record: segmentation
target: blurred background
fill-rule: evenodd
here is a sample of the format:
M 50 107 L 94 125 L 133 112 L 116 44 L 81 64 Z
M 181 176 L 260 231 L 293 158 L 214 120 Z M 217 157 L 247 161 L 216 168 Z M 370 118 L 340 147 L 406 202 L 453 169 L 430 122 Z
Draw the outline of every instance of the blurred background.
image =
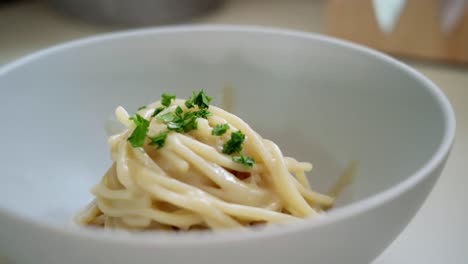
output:
M 363 44 L 381 50 L 411 65 L 434 81 L 447 95 L 454 106 L 457 117 L 457 137 L 451 157 L 439 181 L 423 207 L 399 238 L 376 260 L 373 264 L 394 263 L 468 263 L 468 253 L 465 248 L 468 243 L 468 214 L 463 201 L 468 201 L 468 195 L 464 189 L 468 184 L 465 165 L 468 155 L 468 0 L 274 0 L 58 0 L 0 0 L 0 66 L 34 51 L 66 41 L 96 34 L 120 30 L 176 24 L 247 24 L 277 27 L 321 33 Z

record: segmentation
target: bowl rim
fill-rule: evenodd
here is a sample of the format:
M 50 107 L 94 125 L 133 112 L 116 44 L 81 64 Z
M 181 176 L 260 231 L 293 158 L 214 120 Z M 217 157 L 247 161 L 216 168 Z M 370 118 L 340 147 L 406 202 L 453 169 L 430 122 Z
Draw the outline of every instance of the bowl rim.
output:
M 385 54 L 359 44 L 315 33 L 272 27 L 244 25 L 213 24 L 215 25 L 181 25 L 145 28 L 106 33 L 69 41 L 37 51 L 8 63 L 0 68 L 0 78 L 9 72 L 30 62 L 56 52 L 66 50 L 85 45 L 108 40 L 129 38 L 148 34 L 155 35 L 174 34 L 192 32 L 227 32 L 265 34 L 317 41 L 347 49 L 369 56 L 401 70 L 422 84 L 434 99 L 441 109 L 444 120 L 444 134 L 436 152 L 423 165 L 407 178 L 382 191 L 352 203 L 328 212 L 325 217 L 320 217 L 311 221 L 301 221 L 282 225 L 280 229 L 275 225 L 269 225 L 260 230 L 223 230 L 214 234 L 210 232 L 188 232 L 183 234 L 159 232 L 149 232 L 134 234 L 130 234 L 122 232 L 108 232 L 69 225 L 57 225 L 44 221 L 28 217 L 4 208 L 0 208 L 0 217 L 6 217 L 16 222 L 26 224 L 33 228 L 43 229 L 43 231 L 72 238 L 85 240 L 104 241 L 108 243 L 125 243 L 134 245 L 177 246 L 215 244 L 239 241 L 267 239 L 291 233 L 301 232 L 305 230 L 322 227 L 365 212 L 384 204 L 388 203 L 412 188 L 444 163 L 450 152 L 455 136 L 456 123 L 454 111 L 446 95 L 430 80 L 421 73 L 407 65 Z

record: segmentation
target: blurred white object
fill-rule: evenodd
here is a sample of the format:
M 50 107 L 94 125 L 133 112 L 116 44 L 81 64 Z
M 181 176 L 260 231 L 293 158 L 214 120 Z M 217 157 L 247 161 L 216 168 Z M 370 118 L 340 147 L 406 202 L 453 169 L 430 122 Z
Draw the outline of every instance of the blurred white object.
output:
M 390 33 L 394 30 L 396 23 L 397 23 L 406 3 L 406 0 L 373 0 L 373 4 L 374 10 L 377 20 L 379 27 L 384 33 Z
M 463 17 L 464 13 L 467 9 L 468 5 L 468 0 L 441 0 L 441 6 L 440 10 L 441 14 L 441 26 L 442 32 L 447 33 L 451 32 L 461 21 Z
M 406 0 L 373 0 L 373 5 L 376 18 L 380 29 L 385 33 L 392 33 L 402 13 L 406 4 Z M 440 23 L 442 32 L 447 33 L 451 32 L 461 21 L 468 6 L 468 0 L 440 0 L 440 15 L 441 19 Z

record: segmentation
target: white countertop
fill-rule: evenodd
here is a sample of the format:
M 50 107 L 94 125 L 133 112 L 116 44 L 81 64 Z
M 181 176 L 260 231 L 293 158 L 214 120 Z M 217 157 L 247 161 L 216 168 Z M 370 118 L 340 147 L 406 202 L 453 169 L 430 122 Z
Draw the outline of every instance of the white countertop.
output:
M 432 264 L 445 263 L 449 264 L 468 263 L 468 190 L 468 174 L 465 167 L 468 162 L 468 67 L 431 64 L 427 63 L 407 62 L 429 77 L 446 93 L 453 105 L 457 116 L 457 138 L 447 165 L 434 189 L 421 209 L 408 226 L 386 251 L 372 264 L 419 263 Z M 0 7 L 0 65 L 31 52 L 65 41 L 98 33 L 112 31 L 119 28 L 87 24 L 64 16 L 55 12 L 42 2 L 24 1 Z M 210 15 L 196 19 L 192 22 L 203 23 L 228 23 L 265 25 L 317 32 L 322 31 L 325 5 L 323 1 L 266 1 L 262 0 L 244 1 L 229 1 L 221 9 Z

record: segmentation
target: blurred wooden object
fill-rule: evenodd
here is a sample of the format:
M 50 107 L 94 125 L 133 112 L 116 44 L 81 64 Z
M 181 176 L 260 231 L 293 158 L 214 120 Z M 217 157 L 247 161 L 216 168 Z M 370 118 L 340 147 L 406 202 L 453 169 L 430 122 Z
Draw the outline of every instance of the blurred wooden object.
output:
M 443 33 L 441 29 L 441 23 L 438 0 L 408 0 L 394 31 L 388 34 L 381 31 L 378 26 L 371 0 L 329 0 L 327 10 L 326 32 L 330 35 L 366 45 L 395 55 L 428 59 L 441 61 L 461 63 L 468 63 L 468 12 L 466 12 L 458 25 L 450 33 Z

